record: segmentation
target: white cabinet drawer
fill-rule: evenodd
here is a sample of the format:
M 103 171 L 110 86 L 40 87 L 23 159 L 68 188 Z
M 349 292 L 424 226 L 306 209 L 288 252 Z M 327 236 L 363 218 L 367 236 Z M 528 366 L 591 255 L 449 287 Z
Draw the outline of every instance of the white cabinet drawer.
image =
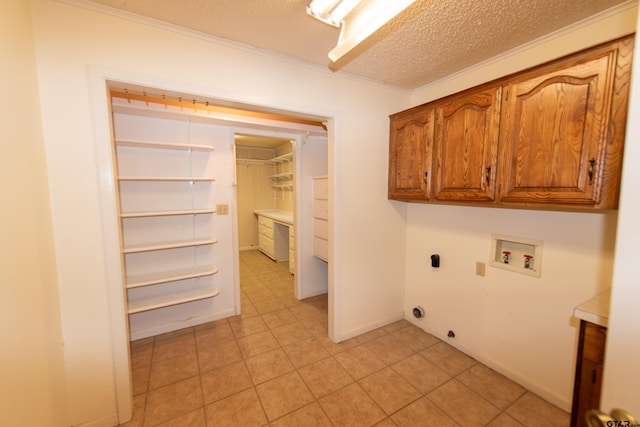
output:
M 273 229 L 273 220 L 269 218 L 263 216 L 259 216 L 258 218 L 258 222 L 260 226 L 262 226 Z
M 315 178 L 313 186 L 313 195 L 314 199 L 321 199 L 328 200 L 328 178 Z
M 274 258 L 274 242 L 273 240 L 262 235 L 260 236 L 259 237 L 259 249 L 268 256 L 272 258 Z
M 313 217 L 316 218 L 324 219 L 328 219 L 328 201 L 326 200 L 314 200 L 313 205 Z
M 259 225 L 259 234 L 263 236 L 265 236 L 273 240 L 274 232 L 273 228 L 267 228 L 267 227 L 263 225 Z
M 314 236 L 313 241 L 313 255 L 323 260 L 328 262 L 328 241 L 324 239 Z
M 313 223 L 313 235 L 328 240 L 328 221 L 326 220 L 314 218 Z

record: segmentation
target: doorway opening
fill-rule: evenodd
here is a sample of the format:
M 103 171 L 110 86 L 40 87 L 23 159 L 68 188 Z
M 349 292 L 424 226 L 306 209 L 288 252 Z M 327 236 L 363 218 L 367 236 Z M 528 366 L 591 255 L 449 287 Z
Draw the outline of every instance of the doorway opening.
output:
M 313 252 L 313 194 L 312 183 L 314 176 L 327 174 L 327 137 L 321 134 L 316 136 L 276 132 L 237 132 L 234 137 L 236 160 L 236 188 L 238 227 L 238 245 L 240 252 L 240 277 L 242 286 L 242 260 L 258 260 L 245 252 L 252 250 L 275 263 L 282 264 L 275 271 L 289 272 L 294 289 L 282 289 L 285 297 L 292 290 L 292 297 L 299 300 L 328 293 L 328 268 L 326 260 L 319 259 Z M 257 308 L 243 292 L 239 301 L 247 301 L 242 313 L 247 314 Z
M 207 286 L 218 290 L 215 294 L 198 296 L 197 300 L 180 301 L 157 308 L 175 316 L 169 324 L 146 328 L 146 318 L 135 337 L 142 338 L 150 331 L 158 333 L 240 314 L 238 264 L 238 225 L 235 214 L 237 208 L 234 141 L 229 139 L 241 128 L 243 134 L 259 133 L 280 134 L 283 139 L 290 141 L 293 150 L 313 141 L 309 146 L 323 147 L 315 150 L 301 150 L 305 155 L 292 156 L 291 171 L 311 170 L 301 166 L 320 153 L 326 166 L 328 155 L 326 130 L 318 119 L 303 115 L 297 119 L 295 114 L 284 116 L 282 111 L 259 108 L 113 81 L 106 81 L 107 91 L 103 98 L 104 103 L 95 113 L 105 122 L 100 125 L 106 132 L 99 139 L 99 167 L 113 179 L 100 183 L 103 190 L 101 197 L 106 220 L 103 225 L 105 249 L 112 317 L 122 319 L 113 322 L 112 339 L 116 369 L 116 386 L 120 420 L 126 420 L 131 411 L 131 368 L 129 360 L 130 317 L 126 283 L 124 243 L 122 222 L 125 217 L 127 223 L 150 223 L 154 227 L 166 222 L 178 223 L 173 229 L 178 233 L 191 229 L 196 239 L 207 235 L 210 228 L 216 235 L 207 242 L 207 255 L 216 260 L 215 273 L 207 275 Z M 132 182 L 133 194 L 143 194 L 146 187 L 163 186 L 179 204 L 183 202 L 190 206 L 162 206 L 152 211 L 153 220 L 139 219 L 149 217 L 147 210 L 131 209 L 124 218 L 118 192 L 120 182 Z M 160 163 L 169 161 L 170 156 L 182 159 L 184 170 L 163 177 L 165 169 L 159 167 L 157 176 L 145 177 L 146 171 L 142 169 L 139 176 L 119 176 L 117 152 L 119 146 L 131 154 L 127 160 L 130 165 L 146 165 L 147 151 L 157 156 Z M 128 134 L 120 139 L 111 125 L 115 113 L 123 117 Z M 298 215 L 306 215 L 308 208 L 300 206 L 306 198 L 292 195 L 293 211 Z M 293 235 L 297 245 L 304 246 L 305 230 L 309 227 L 303 219 L 304 228 L 297 234 L 300 224 L 296 224 Z M 206 315 L 193 318 L 177 313 L 190 305 Z M 136 126 L 137 122 L 163 122 L 169 133 L 146 126 Z M 149 285 L 164 291 L 181 280 L 193 281 L 194 277 L 180 278 L 171 276 L 171 283 L 166 286 Z M 130 235 L 136 238 L 156 235 L 145 226 Z M 295 280 L 301 280 L 306 271 L 305 263 L 294 266 Z M 148 308 L 151 320 L 162 322 L 154 308 Z M 306 184 L 302 182 L 293 186 L 295 192 L 303 191 Z M 202 172 L 202 178 L 191 175 L 194 167 Z M 153 192 L 147 194 L 154 203 L 165 198 L 155 199 Z M 188 187 L 184 198 L 179 194 L 181 187 Z M 121 101 L 113 105 L 114 93 Z M 180 318 L 188 319 L 189 325 L 180 323 Z M 197 280 L 191 287 L 199 291 Z M 204 188 L 192 191 L 194 185 Z M 302 255 L 296 255 L 295 260 L 300 260 Z M 117 144 L 116 139 L 126 140 Z M 137 288 L 147 287 L 138 283 Z M 191 225 L 183 227 L 183 222 Z

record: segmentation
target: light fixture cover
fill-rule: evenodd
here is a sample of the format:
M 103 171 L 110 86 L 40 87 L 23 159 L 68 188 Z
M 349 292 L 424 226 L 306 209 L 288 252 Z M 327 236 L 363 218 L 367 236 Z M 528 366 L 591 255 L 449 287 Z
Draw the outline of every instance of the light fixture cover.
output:
M 311 0 L 307 7 L 307 13 L 323 22 L 339 28 L 346 15 L 354 9 L 362 0 Z
M 341 31 L 337 45 L 328 55 L 331 60 L 335 62 L 376 31 L 398 14 L 414 2 L 416 0 L 362 0 L 362 2 L 354 11 L 343 18 L 341 25 Z

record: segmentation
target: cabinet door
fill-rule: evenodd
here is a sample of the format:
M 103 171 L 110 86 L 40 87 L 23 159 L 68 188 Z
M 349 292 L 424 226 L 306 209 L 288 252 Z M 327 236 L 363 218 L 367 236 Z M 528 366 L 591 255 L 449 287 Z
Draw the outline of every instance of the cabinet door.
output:
M 436 120 L 434 150 L 434 199 L 444 201 L 493 201 L 495 197 L 495 178 L 498 147 L 501 94 L 501 87 L 492 87 L 449 98 L 436 105 Z
M 573 401 L 571 417 L 571 427 L 587 427 L 585 415 L 589 409 L 596 409 L 600 407 L 600 402 L 606 334 L 606 328 L 583 320 L 580 323 L 580 334 L 578 346 L 578 353 L 577 357 Z
M 618 46 L 590 51 L 549 68 L 527 74 L 507 87 L 504 94 L 502 135 L 504 168 L 502 172 L 501 202 L 548 203 L 594 206 L 600 203 L 604 191 L 608 194 L 617 194 L 621 151 L 626 111 L 628 84 L 623 82 L 628 72 L 625 66 L 616 71 L 619 55 Z M 617 197 L 607 196 L 613 199 L 609 206 L 597 206 L 604 209 L 616 207 Z M 630 56 L 630 40 L 625 51 L 622 57 Z
M 428 200 L 430 196 L 430 180 L 431 150 L 433 139 L 434 112 L 432 108 L 422 108 L 390 116 L 390 147 L 388 193 L 389 199 L 410 200 Z
M 596 409 L 600 408 L 600 396 L 602 384 L 603 365 L 584 358 L 581 363 L 580 377 L 581 377 L 580 385 L 578 390 L 579 396 L 576 409 L 578 415 L 575 420 L 575 426 L 584 427 L 589 427 L 586 421 L 586 412 L 591 409 Z

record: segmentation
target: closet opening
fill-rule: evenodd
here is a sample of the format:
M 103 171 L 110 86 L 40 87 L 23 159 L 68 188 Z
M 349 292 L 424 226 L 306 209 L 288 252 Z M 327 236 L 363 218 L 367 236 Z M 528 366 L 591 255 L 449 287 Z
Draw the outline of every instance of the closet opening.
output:
M 294 217 L 295 205 L 294 140 L 283 138 L 249 134 L 236 133 L 234 137 L 236 161 L 236 185 L 238 232 L 238 243 L 240 252 L 251 250 L 257 250 L 273 261 L 287 263 L 290 274 L 295 275 L 296 270 L 294 245 L 295 235 L 295 226 Z
M 236 185 L 241 295 L 241 309 L 243 314 L 262 313 L 275 307 L 286 307 L 289 299 L 300 300 L 328 293 L 328 268 L 326 258 L 318 258 L 313 251 L 313 177 L 327 173 L 327 136 L 276 132 L 237 131 L 234 135 L 236 162 Z
M 105 134 L 97 138 L 104 218 L 103 231 L 112 318 L 112 337 L 120 418 L 125 420 L 131 409 L 131 371 L 128 342 L 247 313 L 249 307 L 242 307 L 240 300 L 240 255 L 246 230 L 240 225 L 241 187 L 238 170 L 249 165 L 268 165 L 270 171 L 267 176 L 269 204 L 257 207 L 291 212 L 290 223 L 279 217 L 272 226 L 274 240 L 289 243 L 283 247 L 294 255 L 273 252 L 274 257 L 282 262 L 268 261 L 286 267 L 285 272 L 291 280 L 292 296 L 296 301 L 328 293 L 328 263 L 313 255 L 312 177 L 328 173 L 327 130 L 321 118 L 246 105 L 148 87 L 102 80 L 108 91 L 101 93 L 96 82 L 95 100 L 103 100 L 104 104 L 95 103 L 96 121 Z M 265 150 L 271 154 L 265 160 L 241 150 Z M 332 311 L 331 298 L 326 298 L 325 331 Z M 253 212 L 255 218 L 251 233 L 259 233 L 258 216 Z M 265 148 L 265 138 L 275 145 Z M 246 142 L 252 138 L 259 138 L 260 142 Z

